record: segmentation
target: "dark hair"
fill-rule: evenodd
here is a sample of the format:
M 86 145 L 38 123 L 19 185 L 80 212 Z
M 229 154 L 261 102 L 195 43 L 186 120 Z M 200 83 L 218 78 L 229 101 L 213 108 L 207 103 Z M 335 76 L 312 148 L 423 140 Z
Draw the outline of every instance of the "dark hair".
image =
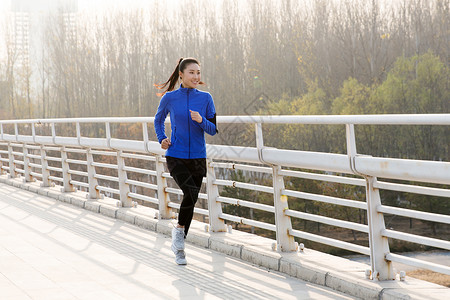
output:
M 163 96 L 166 92 L 174 90 L 175 86 L 178 81 L 179 77 L 179 71 L 183 72 L 189 64 L 190 64 L 194 63 L 199 65 L 200 67 L 200 64 L 197 59 L 193 58 L 180 58 L 176 67 L 172 74 L 166 82 L 162 84 L 155 84 L 154 86 L 159 89 L 163 89 L 167 87 L 162 93 L 157 93 L 158 96 Z M 199 84 L 205 84 L 204 82 L 200 81 Z

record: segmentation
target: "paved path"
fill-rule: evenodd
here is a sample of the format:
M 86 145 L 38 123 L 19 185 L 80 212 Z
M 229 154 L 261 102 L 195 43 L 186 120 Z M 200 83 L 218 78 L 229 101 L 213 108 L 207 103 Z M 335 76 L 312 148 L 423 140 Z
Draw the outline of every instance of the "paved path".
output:
M 29 299 L 61 300 L 72 299 L 93 299 L 97 300 L 134 299 L 322 299 L 354 299 L 328 288 L 316 285 L 279 273 L 256 267 L 242 261 L 199 247 L 187 245 L 188 266 L 177 266 L 174 262 L 173 254 L 170 249 L 170 239 L 166 236 L 142 229 L 132 225 L 27 191 L 0 183 L 0 300 Z

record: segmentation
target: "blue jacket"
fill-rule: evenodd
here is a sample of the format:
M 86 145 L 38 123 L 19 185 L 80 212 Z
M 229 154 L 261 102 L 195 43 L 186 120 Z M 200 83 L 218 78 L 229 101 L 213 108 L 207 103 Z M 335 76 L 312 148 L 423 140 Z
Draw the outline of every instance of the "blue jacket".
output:
M 154 123 L 155 130 L 159 143 L 166 138 L 164 121 L 170 112 L 171 130 L 171 144 L 166 152 L 166 156 L 189 159 L 198 158 L 206 158 L 206 144 L 204 134 L 206 132 L 211 135 L 216 134 L 215 115 L 216 114 L 212 96 L 208 92 L 200 91 L 196 89 L 182 88 L 181 85 L 179 89 L 165 93 L 161 100 L 155 116 Z M 199 112 L 202 117 L 202 122 L 198 123 L 191 119 L 190 110 Z

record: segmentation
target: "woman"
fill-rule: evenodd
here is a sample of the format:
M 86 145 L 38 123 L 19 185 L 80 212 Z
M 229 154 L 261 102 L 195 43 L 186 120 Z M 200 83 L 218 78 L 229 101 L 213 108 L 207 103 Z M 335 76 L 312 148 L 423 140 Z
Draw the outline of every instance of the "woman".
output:
M 187 263 L 184 250 L 184 241 L 187 235 L 193 215 L 194 209 L 202 183 L 203 178 L 206 174 L 206 146 L 204 132 L 213 135 L 217 133 L 216 124 L 216 114 L 212 96 L 208 93 L 197 89 L 198 85 L 205 84 L 201 81 L 200 64 L 195 58 L 181 58 L 177 66 L 167 82 L 156 86 L 160 89 L 167 88 L 163 93 L 154 121 L 155 131 L 162 149 L 166 150 L 167 165 L 171 175 L 183 192 L 183 199 L 180 207 L 177 226 L 172 231 L 172 250 L 176 257 L 176 263 L 182 265 Z M 171 138 L 166 137 L 164 123 L 166 116 L 170 113 L 171 124 Z M 174 90 L 179 78 L 182 83 L 179 88 Z

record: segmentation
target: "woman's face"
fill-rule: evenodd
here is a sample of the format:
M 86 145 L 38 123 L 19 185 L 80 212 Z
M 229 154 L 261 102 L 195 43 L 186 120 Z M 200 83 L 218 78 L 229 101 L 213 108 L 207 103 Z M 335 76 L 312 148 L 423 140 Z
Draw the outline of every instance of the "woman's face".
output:
M 192 63 L 187 65 L 183 72 L 180 72 L 179 74 L 181 78 L 182 82 L 182 86 L 185 88 L 197 88 L 201 80 L 200 67 L 197 63 Z

